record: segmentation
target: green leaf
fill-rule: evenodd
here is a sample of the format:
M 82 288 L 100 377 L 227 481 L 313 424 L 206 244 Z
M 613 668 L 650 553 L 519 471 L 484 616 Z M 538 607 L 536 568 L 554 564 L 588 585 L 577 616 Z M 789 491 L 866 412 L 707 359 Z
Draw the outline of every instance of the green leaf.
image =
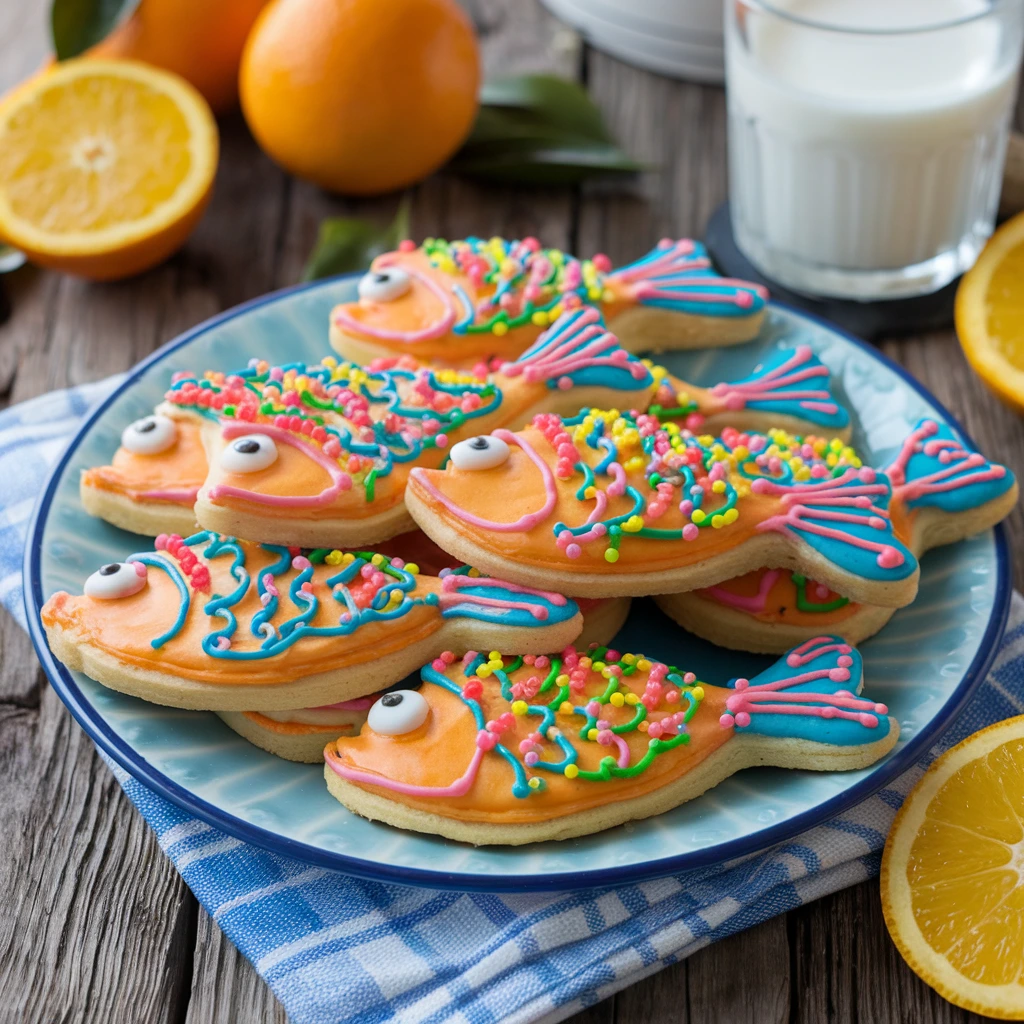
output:
M 51 29 L 55 54 L 58 60 L 65 60 L 79 55 L 108 36 L 115 27 L 134 12 L 141 0 L 52 0 L 51 15 Z
M 511 150 L 461 155 L 449 165 L 452 171 L 498 183 L 540 185 L 576 185 L 596 177 L 636 173 L 646 169 L 613 145 L 580 145 L 515 151 Z
M 375 258 L 383 253 L 394 250 L 402 240 L 409 237 L 409 198 L 404 196 L 391 224 L 384 228 L 363 220 L 351 218 L 329 218 L 321 223 L 316 243 L 303 272 L 302 281 L 310 281 L 343 273 L 366 269 Z
M 613 142 L 600 112 L 583 87 L 575 82 L 548 74 L 511 76 L 486 81 L 481 92 L 481 107 L 486 108 L 515 108 L 529 113 L 539 122 L 560 130 L 566 135 L 604 142 Z
M 598 175 L 631 174 L 644 169 L 618 147 L 604 123 L 600 112 L 583 87 L 574 82 L 548 75 L 523 75 L 489 80 L 482 89 L 481 106 L 471 134 L 448 167 L 455 172 L 498 182 L 543 185 L 576 184 Z

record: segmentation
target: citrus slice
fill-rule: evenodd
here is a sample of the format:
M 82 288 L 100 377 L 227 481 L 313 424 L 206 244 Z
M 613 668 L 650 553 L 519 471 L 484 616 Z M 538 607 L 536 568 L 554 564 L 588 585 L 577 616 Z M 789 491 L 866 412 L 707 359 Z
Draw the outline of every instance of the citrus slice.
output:
M 976 264 L 962 279 L 956 296 L 955 321 L 960 343 L 969 362 L 993 392 L 1019 412 L 1024 412 L 1024 214 L 1020 214 L 1007 222 L 992 236 Z
M 982 729 L 940 757 L 921 778 L 897 815 L 887 841 L 881 865 L 882 906 L 889 932 L 907 963 L 928 984 L 953 1004 L 978 1013 L 1010 1020 L 1024 1020 L 1024 715 Z
M 123 278 L 157 264 L 182 245 L 200 218 L 211 193 L 218 155 L 217 127 L 207 104 L 191 86 L 176 76 L 134 61 L 71 60 L 32 78 L 0 101 L 0 239 L 24 251 L 34 263 L 95 279 Z

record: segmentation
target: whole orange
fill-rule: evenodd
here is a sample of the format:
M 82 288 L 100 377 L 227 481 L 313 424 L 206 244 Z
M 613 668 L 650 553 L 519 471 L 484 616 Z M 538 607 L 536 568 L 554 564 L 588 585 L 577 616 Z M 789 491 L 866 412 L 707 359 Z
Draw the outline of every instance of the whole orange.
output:
M 184 78 L 200 92 L 215 112 L 224 112 L 235 106 L 238 98 L 238 69 L 244 44 L 252 26 L 267 0 L 142 0 L 138 8 L 106 38 L 88 51 L 85 56 L 115 59 L 135 59 L 175 73 Z
M 421 180 L 446 161 L 469 133 L 478 104 L 479 53 L 472 25 L 455 0 L 272 0 L 257 20 L 243 52 L 240 74 L 240 98 L 245 117 L 261 148 L 286 169 L 331 191 L 361 195 L 384 193 Z

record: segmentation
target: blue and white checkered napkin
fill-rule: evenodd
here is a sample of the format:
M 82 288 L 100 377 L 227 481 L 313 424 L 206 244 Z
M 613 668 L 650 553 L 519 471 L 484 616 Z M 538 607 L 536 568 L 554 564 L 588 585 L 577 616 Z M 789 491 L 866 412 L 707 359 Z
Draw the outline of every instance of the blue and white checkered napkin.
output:
M 549 894 L 494 895 L 437 891 L 367 882 L 281 858 L 233 838 L 186 814 L 114 766 L 113 771 L 200 902 L 272 987 L 295 1024 L 325 1024 L 343 1021 L 556 1021 L 715 941 L 877 873 L 883 843 L 896 809 L 921 774 L 926 761 L 850 812 L 785 844 L 744 861 L 615 889 Z M 0 512 L 0 601 L 22 618 L 20 577 L 23 543 L 33 500 L 47 469 L 89 405 L 109 393 L 116 381 L 110 380 L 26 403 L 0 413 L 0 477 L 4 482 Z M 987 724 L 1024 711 L 1024 599 L 1016 594 L 1006 639 L 991 674 L 943 741 L 943 749 Z

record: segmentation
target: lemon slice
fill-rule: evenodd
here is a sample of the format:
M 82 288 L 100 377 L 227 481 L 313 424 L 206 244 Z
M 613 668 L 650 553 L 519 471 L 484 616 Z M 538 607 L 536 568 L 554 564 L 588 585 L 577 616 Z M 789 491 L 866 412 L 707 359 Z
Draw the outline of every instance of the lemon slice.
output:
M 910 967 L 929 985 L 954 1004 L 977 1013 L 1009 1020 L 1024 1020 L 1024 715 L 979 731 L 943 755 L 927 771 L 907 799 L 896 818 L 886 844 L 881 867 L 881 891 L 884 916 L 892 938 Z
M 123 278 L 159 263 L 183 244 L 201 216 L 211 192 L 218 155 L 218 130 L 206 101 L 181 78 L 137 62 L 89 60 L 71 60 L 32 78 L 0 102 L 0 239 L 21 250 L 37 264 L 95 279 Z
M 1008 221 L 993 235 L 976 264 L 963 278 L 956 295 L 955 320 L 960 343 L 969 362 L 994 393 L 1020 412 L 1024 412 L 1024 213 Z

